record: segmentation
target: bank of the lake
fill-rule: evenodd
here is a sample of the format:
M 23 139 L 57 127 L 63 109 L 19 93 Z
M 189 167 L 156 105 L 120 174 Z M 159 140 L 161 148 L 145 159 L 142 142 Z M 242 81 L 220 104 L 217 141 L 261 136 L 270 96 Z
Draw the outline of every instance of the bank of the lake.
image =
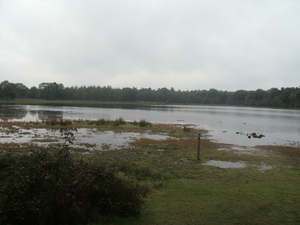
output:
M 82 155 L 82 148 L 72 148 L 74 156 L 99 164 L 109 165 L 114 170 L 119 171 L 119 176 L 128 179 L 134 179 L 152 188 L 152 193 L 147 196 L 145 205 L 138 217 L 123 218 L 111 216 L 104 217 L 92 224 L 120 224 L 125 225 L 134 224 L 173 224 L 177 225 L 186 224 L 300 224 L 300 200 L 299 196 L 300 190 L 300 151 L 298 147 L 280 146 L 258 146 L 242 151 L 238 150 L 235 145 L 216 143 L 206 137 L 207 131 L 201 130 L 196 126 L 185 127 L 180 124 L 139 124 L 143 121 L 121 123 L 100 121 L 86 121 L 80 120 L 70 123 L 58 120 L 56 124 L 53 119 L 45 122 L 2 122 L 2 133 L 8 136 L 15 132 L 19 132 L 18 128 L 24 128 L 29 132 L 33 129 L 71 129 L 78 129 L 87 128 L 92 130 L 113 131 L 117 133 L 135 132 L 169 135 L 168 139 L 137 138 L 132 140 L 129 146 L 125 146 L 120 149 L 112 149 L 104 151 L 95 151 L 88 154 Z M 239 163 L 244 163 L 245 167 L 233 168 L 227 168 L 205 164 L 209 161 Z M 22 149 L 22 143 L 1 144 L 1 149 L 11 150 Z M 200 160 L 197 160 L 198 133 L 202 133 L 201 140 L 201 149 Z M 23 145 L 23 151 L 30 151 L 34 146 Z M 25 135 L 23 129 L 19 135 Z M 63 141 L 57 138 L 58 142 Z
M 206 106 L 222 106 L 227 107 L 225 106 L 244 107 L 262 108 L 279 109 L 283 109 L 300 110 L 300 108 L 288 107 L 277 107 L 255 106 L 242 105 L 218 104 L 211 104 L 181 103 L 173 103 L 146 101 L 104 101 L 82 100 L 56 100 L 34 99 L 22 98 L 18 98 L 13 100 L 9 99 L 0 99 L 0 104 L 7 104 L 12 105 L 10 104 L 19 105 L 47 105 L 70 106 L 90 106 L 95 107 L 105 105 L 171 105 L 183 105 Z

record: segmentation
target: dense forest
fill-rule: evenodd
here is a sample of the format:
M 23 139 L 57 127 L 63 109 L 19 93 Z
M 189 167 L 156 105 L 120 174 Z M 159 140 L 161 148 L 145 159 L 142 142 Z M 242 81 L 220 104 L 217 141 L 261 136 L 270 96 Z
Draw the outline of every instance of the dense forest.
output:
M 300 87 L 274 88 L 267 90 L 258 89 L 254 91 L 238 90 L 234 92 L 217 90 L 218 89 L 184 91 L 165 88 L 160 88 L 156 90 L 149 88 L 138 89 L 134 87 L 118 88 L 113 88 L 110 86 L 96 86 L 64 87 L 64 85 L 55 82 L 51 83 L 41 83 L 38 88 L 34 86 L 30 88 L 21 83 L 11 83 L 8 81 L 3 81 L 0 85 L 0 98 L 9 100 L 17 98 L 42 99 L 49 100 L 88 100 L 95 101 L 112 102 L 116 101 L 121 102 L 135 102 L 139 101 L 148 102 L 158 102 L 170 104 L 176 103 L 185 104 L 212 104 L 225 105 L 248 106 L 280 107 L 291 108 L 300 108 Z

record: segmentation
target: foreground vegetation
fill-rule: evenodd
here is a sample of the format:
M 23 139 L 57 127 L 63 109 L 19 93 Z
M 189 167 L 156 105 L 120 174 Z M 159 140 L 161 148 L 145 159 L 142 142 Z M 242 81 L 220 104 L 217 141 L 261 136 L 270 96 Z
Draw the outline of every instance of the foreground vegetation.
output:
M 149 88 L 144 88 L 140 89 L 134 88 L 113 88 L 109 86 L 105 87 L 96 86 L 66 87 L 64 85 L 55 82 L 51 83 L 41 83 L 38 88 L 34 87 L 29 88 L 20 83 L 11 83 L 8 81 L 3 81 L 0 85 L 0 99 L 13 100 L 16 98 L 39 99 L 47 100 L 76 101 L 117 102 L 155 102 L 167 104 L 173 103 L 178 104 L 211 104 L 226 105 L 249 106 L 279 107 L 288 108 L 300 108 L 300 91 L 299 87 L 277 88 L 271 88 L 267 90 L 258 89 L 254 91 L 238 90 L 234 92 L 217 90 L 213 88 L 209 90 L 198 90 L 184 91 L 165 88 L 161 88 L 156 90 Z
M 40 123 L 14 123 L 10 128 L 8 122 L 1 124 L 8 130 L 17 126 L 29 128 L 34 127 L 64 128 L 97 127 L 102 130 L 107 130 L 141 132 L 152 132 L 158 134 L 168 134 L 172 138 L 161 140 L 156 140 L 144 138 L 133 140 L 130 146 L 122 149 L 97 152 L 84 156 L 72 148 L 72 156 L 84 165 L 105 166 L 108 172 L 114 171 L 113 177 L 129 183 L 129 190 L 140 186 L 140 202 L 144 201 L 135 212 L 140 212 L 133 217 L 121 217 L 119 213 L 104 214 L 100 217 L 91 216 L 94 222 L 90 220 L 90 224 L 129 224 L 214 224 L 300 224 L 300 147 L 276 146 L 259 146 L 255 148 L 242 151 L 236 150 L 235 146 L 214 143 L 206 138 L 206 133 L 188 125 L 184 127 L 178 125 L 150 124 L 145 121 L 127 123 L 120 118 L 114 121 L 44 121 Z M 214 160 L 246 163 L 248 167 L 240 168 L 225 168 L 203 165 L 203 163 L 210 160 Z M 201 160 L 196 160 L 197 136 L 199 132 L 203 133 L 201 143 Z M 13 153 L 15 149 L 13 145 L 1 145 L 2 150 Z M 17 196 L 19 200 L 23 195 L 13 188 L 10 195 Z M 68 192 L 59 192 L 64 200 L 68 197 Z M 34 146 L 24 146 L 24 152 L 30 151 Z M 12 206 L 16 208 L 17 201 L 13 201 Z M 47 202 L 47 194 L 41 202 Z M 10 176 L 13 181 L 18 176 Z M 114 202 L 113 205 L 116 209 L 118 204 Z M 89 174 L 86 179 L 92 179 Z M 85 171 L 83 165 L 80 170 Z
M 148 187 L 139 185 L 133 181 L 119 177 L 114 170 L 102 164 L 95 164 L 83 160 L 79 160 L 71 156 L 67 145 L 64 143 L 61 149 L 56 149 L 52 147 L 41 149 L 32 150 L 25 154 L 6 154 L 0 158 L 0 220 L 1 224 L 45 224 L 87 224 L 92 220 L 100 217 L 106 215 L 131 216 L 139 214 L 143 202 L 143 198 L 149 191 Z M 73 134 L 70 132 L 66 132 L 67 142 L 72 142 Z

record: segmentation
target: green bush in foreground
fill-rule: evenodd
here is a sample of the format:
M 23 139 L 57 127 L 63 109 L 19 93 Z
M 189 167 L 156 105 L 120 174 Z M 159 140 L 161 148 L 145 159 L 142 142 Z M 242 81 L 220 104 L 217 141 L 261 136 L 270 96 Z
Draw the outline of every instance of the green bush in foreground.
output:
M 81 160 L 75 160 L 71 157 L 68 148 L 64 147 L 60 150 L 48 149 L 44 149 L 24 155 L 5 155 L 0 158 L 0 224 L 38 224 L 42 225 L 51 224 L 86 224 L 91 220 L 105 215 L 112 214 L 123 216 L 138 215 L 143 202 L 143 197 L 148 193 L 149 189 L 138 185 L 131 181 L 126 180 L 116 176 L 116 174 L 105 166 L 88 163 Z

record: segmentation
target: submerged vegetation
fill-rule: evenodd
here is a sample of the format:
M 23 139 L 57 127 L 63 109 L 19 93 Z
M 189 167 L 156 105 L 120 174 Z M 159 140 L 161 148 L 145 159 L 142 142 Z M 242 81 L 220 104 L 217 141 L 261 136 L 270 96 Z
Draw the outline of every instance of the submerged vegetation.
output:
M 133 225 L 172 224 L 294 224 L 300 224 L 300 169 L 300 147 L 282 146 L 258 146 L 247 149 L 225 144 L 214 143 L 207 138 L 207 132 L 190 125 L 150 124 L 145 120 L 129 122 L 119 118 L 112 121 L 101 119 L 93 121 L 87 120 L 46 120 L 39 122 L 0 122 L 2 136 L 8 136 L 22 128 L 28 132 L 32 129 L 61 129 L 72 142 L 72 129 L 87 128 L 120 132 L 150 132 L 154 134 L 164 134 L 170 137 L 166 139 L 137 138 L 132 140 L 129 145 L 119 149 L 111 149 L 83 155 L 79 147 L 54 143 L 46 147 L 41 147 L 28 143 L 2 143 L 0 165 L 0 212 L 2 222 L 13 224 L 25 224 L 25 217 L 33 224 L 99 224 Z M 208 161 L 229 162 L 243 162 L 246 166 L 242 168 L 224 168 L 204 165 Z M 197 136 L 200 131 L 203 135 L 201 141 L 201 160 L 197 160 Z

